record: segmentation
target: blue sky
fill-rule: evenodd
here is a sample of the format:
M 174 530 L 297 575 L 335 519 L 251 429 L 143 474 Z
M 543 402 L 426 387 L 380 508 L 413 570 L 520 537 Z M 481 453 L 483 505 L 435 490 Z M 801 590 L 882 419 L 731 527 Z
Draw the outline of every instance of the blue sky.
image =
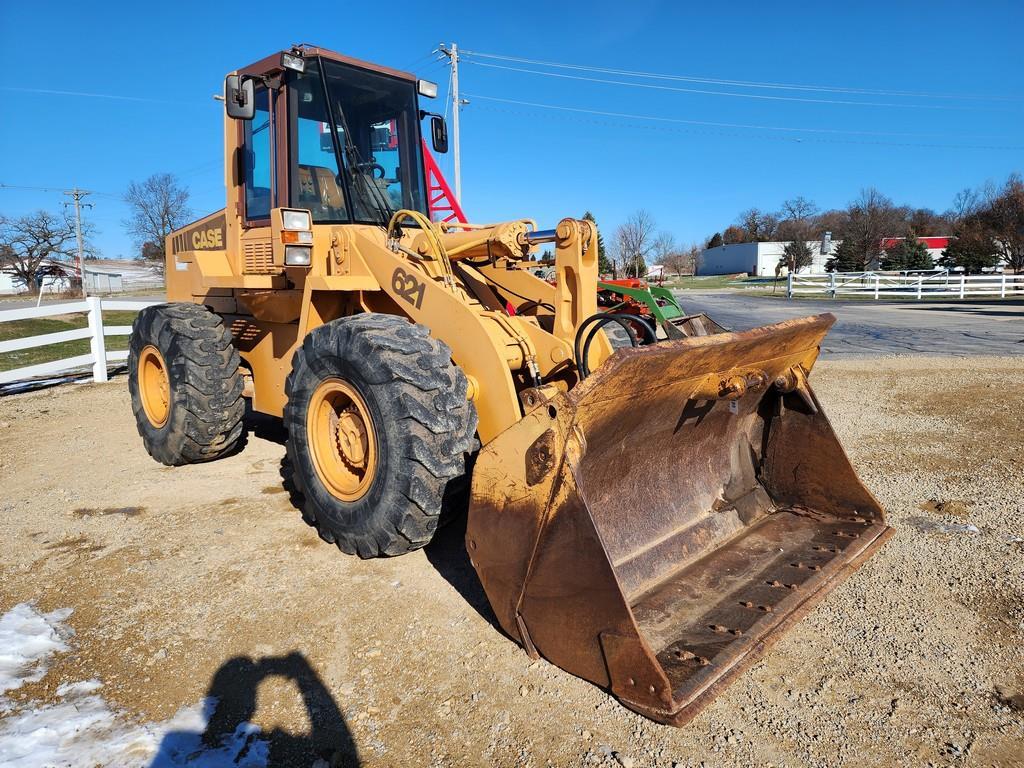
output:
M 662 228 L 687 241 L 702 239 L 750 206 L 773 209 L 785 198 L 801 194 L 825 208 L 845 205 L 862 187 L 873 185 L 899 202 L 945 210 L 957 190 L 1024 170 L 1024 65 L 1020 51 L 1024 4 L 1017 2 L 706 3 L 652 2 L 539 3 L 523 0 L 494 13 L 491 3 L 157 3 L 5 2 L 0 5 L 0 99 L 0 180 L 2 184 L 96 189 L 88 215 L 100 230 L 94 240 L 107 258 L 135 253 L 120 224 L 126 213 L 118 198 L 129 181 L 163 171 L 174 172 L 190 187 L 197 215 L 222 207 L 222 105 L 212 100 L 225 72 L 301 41 L 399 68 L 408 68 L 446 88 L 447 69 L 428 54 L 442 40 L 472 51 L 544 61 L 690 77 L 922 94 L 917 96 L 746 87 L 640 78 L 479 58 L 461 68 L 462 89 L 472 101 L 463 111 L 463 206 L 476 221 L 534 217 L 543 227 L 591 208 L 606 235 L 637 207 L 649 210 Z M 15 215 L 62 203 L 60 193 L 0 189 L 0 213 Z M 643 88 L 498 69 L 478 62 L 608 80 L 628 80 L 662 87 Z M 655 122 L 551 107 L 663 118 Z M 121 99 L 36 92 L 63 91 L 130 97 Z M 771 126 L 804 131 L 739 128 L 732 125 Z M 724 122 L 730 128 L 671 121 Z M 693 91 L 708 90 L 744 95 L 723 96 Z M 484 96 L 546 106 L 491 101 Z

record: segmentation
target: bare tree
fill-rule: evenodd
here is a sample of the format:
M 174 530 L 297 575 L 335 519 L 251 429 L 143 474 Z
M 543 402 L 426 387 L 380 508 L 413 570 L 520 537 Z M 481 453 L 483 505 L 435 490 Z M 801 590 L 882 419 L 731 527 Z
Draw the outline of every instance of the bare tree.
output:
M 806 221 L 812 219 L 819 211 L 818 206 L 812 201 L 805 199 L 801 195 L 782 202 L 780 219 L 792 221 Z
M 651 246 L 651 253 L 654 259 L 661 263 L 672 255 L 677 249 L 675 238 L 672 234 L 666 231 L 663 231 L 658 233 Z
M 949 214 L 940 214 L 930 208 L 918 208 L 911 211 L 907 220 L 910 232 L 916 235 L 929 236 L 947 235 L 952 231 L 953 223 Z
M 983 224 L 990 231 L 1002 260 L 1012 269 L 1018 273 L 1024 270 L 1024 181 L 1019 174 L 1011 174 L 1002 188 L 996 194 L 989 198 L 984 208 L 978 212 L 977 216 Z
M 641 277 L 646 273 L 647 266 L 646 261 L 654 246 L 655 221 L 647 211 L 641 209 L 632 214 L 626 221 L 616 229 L 614 237 L 615 241 L 616 261 L 622 265 L 626 276 Z
M 779 216 L 780 220 L 777 227 L 776 235 L 780 240 L 789 241 L 806 241 L 814 238 L 817 227 L 815 219 L 818 209 L 814 203 L 799 196 L 783 202 Z
M 743 226 L 734 224 L 726 228 L 721 234 L 722 244 L 735 244 L 751 242 L 756 242 L 755 235 L 753 235 Z
M 123 199 L 130 209 L 130 217 L 123 222 L 127 231 L 134 239 L 144 256 L 155 257 L 150 263 L 157 269 L 162 271 L 165 261 L 165 239 L 172 232 L 187 224 L 192 219 L 192 212 L 188 204 L 190 191 L 180 185 L 174 174 L 158 173 L 141 182 L 130 182 Z M 148 248 L 143 248 L 148 243 Z
M 750 208 L 740 214 L 735 223 L 745 234 L 745 240 L 734 240 L 734 242 L 760 242 L 772 240 L 776 236 L 779 220 L 776 214 L 761 211 L 756 208 Z
M 651 252 L 652 257 L 662 268 L 662 279 L 678 263 L 679 248 L 674 236 L 670 232 L 661 231 L 654 240 L 652 245 Z
M 863 189 L 858 198 L 851 203 L 848 209 L 849 223 L 843 238 L 852 240 L 863 269 L 880 258 L 882 238 L 903 236 L 909 233 L 906 221 L 908 211 L 896 207 L 890 199 L 874 188 Z
M 680 246 L 673 248 L 671 252 L 659 259 L 664 266 L 666 274 L 685 275 L 695 274 L 697 261 L 702 248 L 696 243 L 684 247 Z
M 21 281 L 32 294 L 37 292 L 36 274 L 46 270 L 46 261 L 68 258 L 76 252 L 76 236 L 74 222 L 67 216 L 61 217 L 44 210 L 14 219 L 0 218 L 0 270 Z
M 849 214 L 848 210 L 832 209 L 819 214 L 815 218 L 816 228 L 819 234 L 826 232 L 831 232 L 834 239 L 842 239 L 845 235 L 849 226 Z
M 976 213 L 981 206 L 981 198 L 978 192 L 970 188 L 964 188 L 954 196 L 952 205 L 947 214 L 952 220 L 954 224 L 958 224 L 966 218 Z

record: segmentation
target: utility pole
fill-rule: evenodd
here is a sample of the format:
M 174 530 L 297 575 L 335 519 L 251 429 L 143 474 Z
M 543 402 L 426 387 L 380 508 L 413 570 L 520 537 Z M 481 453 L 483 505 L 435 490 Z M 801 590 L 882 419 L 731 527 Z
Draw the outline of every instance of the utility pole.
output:
M 75 215 L 75 224 L 77 247 L 77 264 L 80 276 L 83 297 L 86 297 L 86 284 L 84 272 L 84 246 L 81 223 L 81 210 L 83 207 L 88 208 L 93 208 L 92 204 L 84 203 L 80 202 L 90 192 L 81 190 L 76 187 L 70 190 L 66 190 L 62 193 L 69 196 L 73 199 L 73 203 L 64 203 L 65 206 L 70 205 L 74 205 Z
M 451 100 L 453 111 L 453 135 L 454 189 L 455 197 L 462 206 L 461 181 L 460 132 L 460 125 L 459 114 L 462 105 L 470 104 L 468 100 L 459 98 L 459 85 L 458 72 L 459 54 L 457 44 L 452 42 L 450 49 L 442 43 L 439 47 L 440 52 L 449 58 L 451 66 Z

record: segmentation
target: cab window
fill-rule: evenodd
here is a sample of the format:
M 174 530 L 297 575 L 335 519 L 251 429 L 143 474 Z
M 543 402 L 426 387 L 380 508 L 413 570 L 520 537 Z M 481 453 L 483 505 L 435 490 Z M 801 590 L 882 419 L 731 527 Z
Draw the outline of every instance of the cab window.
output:
M 349 218 L 342 185 L 340 181 L 336 154 L 319 72 L 311 67 L 307 72 L 298 74 L 289 89 L 291 115 L 295 116 L 292 123 L 292 167 L 297 169 L 292 178 L 291 206 L 310 210 L 314 222 L 347 222 Z
M 273 182 L 273 131 L 269 104 L 268 91 L 264 88 L 258 88 L 255 93 L 255 111 L 253 119 L 245 121 L 244 136 L 245 160 L 245 211 L 247 220 L 260 220 L 269 218 L 272 205 L 271 201 Z
M 396 210 L 404 207 L 404 200 L 401 173 L 401 162 L 399 154 L 399 119 L 397 116 L 375 122 L 370 124 L 370 155 L 375 165 L 379 167 L 380 176 L 385 182 L 385 187 L 391 209 Z

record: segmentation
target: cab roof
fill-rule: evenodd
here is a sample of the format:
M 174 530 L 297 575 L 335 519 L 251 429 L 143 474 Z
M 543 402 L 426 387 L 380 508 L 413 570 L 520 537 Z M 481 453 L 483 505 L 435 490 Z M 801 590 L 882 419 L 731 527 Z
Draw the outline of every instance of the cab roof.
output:
M 282 54 L 296 55 L 299 51 L 304 58 L 317 56 L 373 71 L 401 79 L 416 82 L 417 78 L 413 74 L 344 55 L 331 50 L 306 44 L 302 44 L 291 49 L 287 49 L 273 53 L 247 66 L 237 70 L 237 74 L 263 75 L 283 70 L 281 63 Z

